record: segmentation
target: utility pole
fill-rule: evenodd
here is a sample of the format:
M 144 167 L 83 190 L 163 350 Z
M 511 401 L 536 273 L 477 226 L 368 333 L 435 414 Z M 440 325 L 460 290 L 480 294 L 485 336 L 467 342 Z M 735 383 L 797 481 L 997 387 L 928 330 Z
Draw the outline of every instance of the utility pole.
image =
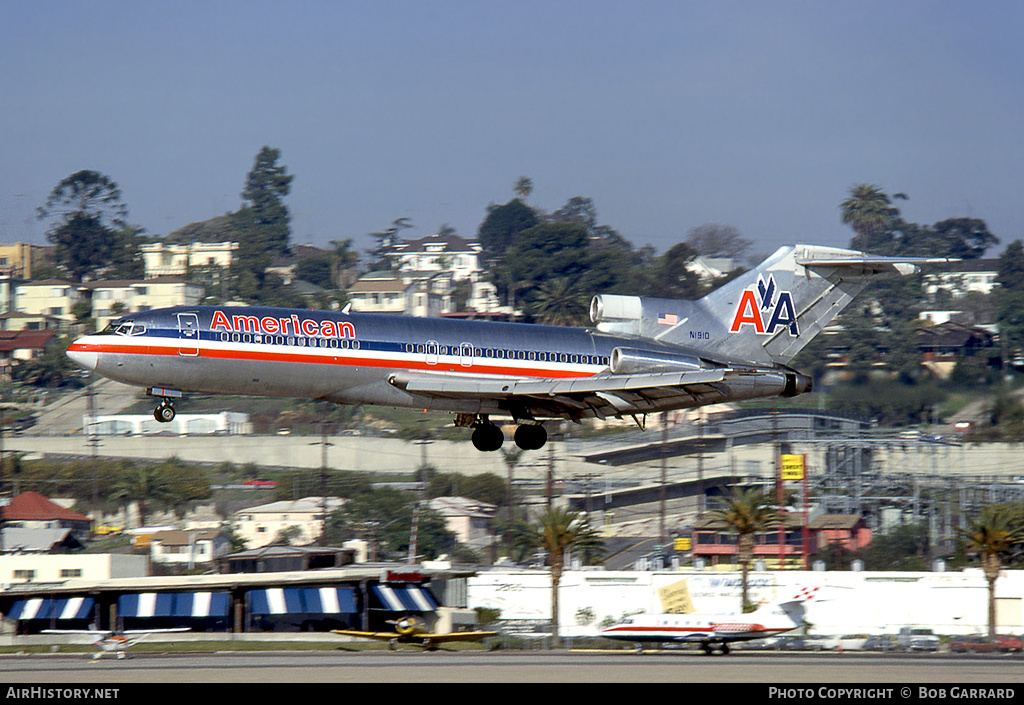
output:
M 667 412 L 661 412 L 661 421 L 662 429 L 660 451 L 660 465 L 661 473 L 659 493 L 659 539 L 660 549 L 663 556 L 665 553 L 665 546 L 667 537 L 666 528 L 666 508 L 667 460 L 668 418 Z

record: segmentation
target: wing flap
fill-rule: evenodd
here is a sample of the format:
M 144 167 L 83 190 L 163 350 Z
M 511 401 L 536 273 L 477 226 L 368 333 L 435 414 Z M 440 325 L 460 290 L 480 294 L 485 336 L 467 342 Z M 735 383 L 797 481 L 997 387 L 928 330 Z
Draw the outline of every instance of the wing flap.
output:
M 726 381 L 726 369 L 623 375 L 603 375 L 571 379 L 530 379 L 474 377 L 467 375 L 397 372 L 388 379 L 391 384 L 411 394 L 435 398 L 489 400 L 508 407 L 525 408 L 535 416 L 577 419 L 586 416 L 604 417 L 653 412 L 666 408 L 680 401 L 706 403 L 724 395 L 718 384 Z
M 548 396 L 627 392 L 639 393 L 644 390 L 691 385 L 705 385 L 723 381 L 725 377 L 725 369 L 627 375 L 619 376 L 607 375 L 570 379 L 555 378 L 538 380 L 534 379 L 524 380 L 505 378 L 494 379 L 461 375 L 455 376 L 426 373 L 395 373 L 388 379 L 391 384 L 413 394 L 449 398 L 486 398 L 505 399 L 517 396 L 528 396 L 539 397 Z

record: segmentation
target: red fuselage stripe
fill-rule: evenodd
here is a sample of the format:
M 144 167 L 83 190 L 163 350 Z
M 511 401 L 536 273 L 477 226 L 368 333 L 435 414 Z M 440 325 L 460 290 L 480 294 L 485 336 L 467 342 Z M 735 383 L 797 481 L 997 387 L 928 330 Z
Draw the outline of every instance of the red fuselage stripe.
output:
M 339 349 L 306 348 L 313 352 L 302 354 L 269 350 L 258 350 L 219 349 L 200 346 L 197 355 L 187 355 L 193 357 L 245 361 L 299 363 L 394 369 L 451 372 L 460 372 L 506 376 L 546 378 L 592 377 L 593 372 L 546 368 L 525 368 L 481 363 L 474 357 L 471 365 L 462 365 L 459 361 L 429 363 L 422 361 L 381 359 L 367 355 L 339 354 Z M 182 340 L 180 345 L 162 346 L 84 343 L 74 343 L 68 348 L 69 352 L 93 352 L 103 354 L 147 355 L 177 357 L 181 349 L 192 351 L 197 349 L 192 341 Z M 274 346 L 259 346 L 266 349 Z

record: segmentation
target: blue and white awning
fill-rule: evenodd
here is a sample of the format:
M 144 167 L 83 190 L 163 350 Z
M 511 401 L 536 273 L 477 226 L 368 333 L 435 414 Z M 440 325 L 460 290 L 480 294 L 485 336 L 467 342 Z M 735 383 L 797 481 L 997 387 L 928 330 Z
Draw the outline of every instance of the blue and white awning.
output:
M 187 592 L 183 593 L 144 593 L 123 595 L 118 598 L 118 614 L 122 617 L 148 618 L 157 617 L 228 617 L 230 607 L 230 595 L 226 592 Z
M 273 588 L 253 590 L 248 593 L 250 598 L 250 614 L 257 615 L 298 614 L 354 614 L 358 612 L 356 605 L 355 589 L 348 587 L 324 587 L 322 588 Z
M 90 597 L 75 597 L 63 599 L 37 598 L 15 601 L 6 616 L 10 620 L 52 619 L 59 620 L 84 619 L 91 619 L 93 615 L 94 599 Z
M 370 587 L 372 591 L 384 610 L 399 612 L 426 612 L 438 610 L 439 604 L 427 588 L 419 585 L 391 585 L 381 584 Z
M 51 620 L 90 619 L 93 615 L 94 599 L 86 597 L 77 597 L 64 599 L 36 598 L 16 601 L 7 615 L 7 619 L 16 620 L 46 619 Z

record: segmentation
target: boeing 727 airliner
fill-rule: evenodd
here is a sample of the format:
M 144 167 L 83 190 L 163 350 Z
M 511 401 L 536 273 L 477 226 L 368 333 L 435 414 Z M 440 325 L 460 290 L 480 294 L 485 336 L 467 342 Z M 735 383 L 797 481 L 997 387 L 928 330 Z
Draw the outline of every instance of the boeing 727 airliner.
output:
M 160 401 L 153 414 L 164 423 L 174 418 L 173 402 L 187 392 L 297 397 L 357 405 L 362 404 L 442 410 L 456 414 L 456 426 L 471 427 L 474 446 L 486 452 L 499 449 L 505 437 L 490 417 L 510 417 L 518 424 L 513 440 L 523 449 L 539 449 L 547 440 L 542 420 L 631 417 L 639 423 L 649 413 L 762 397 L 791 397 L 811 390 L 812 380 L 786 364 L 878 274 L 914 272 L 911 260 L 872 256 L 841 249 L 802 245 L 783 247 L 757 267 L 696 302 L 598 294 L 590 306 L 595 329 L 399 316 L 341 311 L 308 311 L 257 307 L 183 306 L 135 313 L 116 319 L 104 332 L 79 338 L 68 348 L 68 355 L 80 365 L 119 382 L 144 387 Z

